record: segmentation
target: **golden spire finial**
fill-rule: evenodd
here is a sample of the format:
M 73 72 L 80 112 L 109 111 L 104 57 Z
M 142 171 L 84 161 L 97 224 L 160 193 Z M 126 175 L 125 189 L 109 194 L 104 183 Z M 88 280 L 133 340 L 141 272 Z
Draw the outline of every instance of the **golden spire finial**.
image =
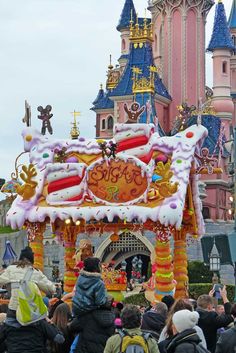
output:
M 80 134 L 79 128 L 78 127 L 78 123 L 76 119 L 76 117 L 81 115 L 81 113 L 74 110 L 75 111 L 70 113 L 73 115 L 74 119 L 73 123 L 72 121 L 72 126 L 70 134 L 72 139 L 77 139 Z
M 100 84 L 100 90 L 104 89 L 103 88 L 103 84 Z
M 110 63 L 108 67 L 109 70 L 112 70 L 113 69 L 112 60 L 112 56 L 110 53 Z

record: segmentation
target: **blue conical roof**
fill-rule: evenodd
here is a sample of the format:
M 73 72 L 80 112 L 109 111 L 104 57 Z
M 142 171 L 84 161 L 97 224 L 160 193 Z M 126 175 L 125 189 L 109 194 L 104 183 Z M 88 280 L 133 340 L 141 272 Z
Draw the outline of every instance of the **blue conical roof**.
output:
M 123 29 L 129 28 L 130 24 L 131 16 L 131 11 L 132 13 L 132 18 L 135 24 L 137 18 L 136 11 L 134 5 L 133 0 L 125 0 L 125 2 L 121 15 L 117 28 L 118 31 L 120 31 Z
M 235 47 L 232 40 L 231 35 L 227 21 L 224 5 L 220 0 L 216 7 L 214 26 L 212 36 L 208 47 L 207 50 L 212 52 L 217 49 L 226 49 L 235 50 Z
M 231 29 L 236 29 L 236 0 L 233 0 L 231 11 L 229 19 L 228 24 Z
M 104 91 L 102 87 L 102 84 L 101 86 L 98 93 L 96 98 L 93 102 L 93 105 L 95 105 L 99 102 L 104 98 Z

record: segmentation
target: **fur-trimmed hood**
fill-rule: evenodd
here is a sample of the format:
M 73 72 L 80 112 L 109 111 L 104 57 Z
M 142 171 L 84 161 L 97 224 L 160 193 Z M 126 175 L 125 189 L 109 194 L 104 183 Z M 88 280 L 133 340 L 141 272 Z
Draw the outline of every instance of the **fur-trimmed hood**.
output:
M 89 272 L 82 270 L 80 273 L 78 280 L 78 284 L 81 289 L 86 290 L 91 287 L 95 285 L 96 285 L 96 283 L 101 281 L 101 274 L 96 272 L 94 273 Z

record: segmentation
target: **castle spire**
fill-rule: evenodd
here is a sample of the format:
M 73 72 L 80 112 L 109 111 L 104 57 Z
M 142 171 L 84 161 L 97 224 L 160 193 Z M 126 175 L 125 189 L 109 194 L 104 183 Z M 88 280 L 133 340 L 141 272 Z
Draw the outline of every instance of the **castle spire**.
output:
M 233 0 L 231 11 L 229 19 L 228 24 L 231 30 L 232 29 L 236 29 L 236 0 Z
M 134 22 L 135 24 L 137 17 L 137 16 L 133 1 L 134 0 L 125 0 L 125 2 L 120 18 L 117 28 L 118 31 L 120 31 L 123 29 L 129 29 L 130 25 L 131 15 L 132 13 L 132 19 Z
M 217 49 L 226 49 L 233 50 L 236 48 L 235 47 L 232 40 L 229 28 L 227 21 L 224 4 L 223 4 L 222 0 L 219 0 L 217 5 L 216 8 L 215 16 L 214 25 L 212 36 L 208 47 L 207 50 L 213 52 Z

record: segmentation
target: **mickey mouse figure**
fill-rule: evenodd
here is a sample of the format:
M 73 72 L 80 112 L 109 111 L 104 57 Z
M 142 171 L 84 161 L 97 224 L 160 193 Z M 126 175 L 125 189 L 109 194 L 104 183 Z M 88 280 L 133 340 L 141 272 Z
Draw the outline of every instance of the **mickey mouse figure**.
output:
M 51 105 L 47 105 L 44 109 L 42 106 L 40 106 L 36 109 L 40 112 L 40 115 L 38 115 L 38 119 L 42 120 L 42 124 L 41 133 L 43 135 L 45 135 L 47 129 L 50 134 L 52 135 L 53 131 L 50 121 L 51 117 L 52 119 L 53 114 L 50 114 L 51 110 L 52 110 L 52 106 Z
M 145 106 L 142 106 L 140 109 L 140 104 L 136 102 L 133 102 L 131 105 L 130 109 L 128 109 L 126 102 L 124 105 L 124 109 L 128 116 L 128 121 L 127 119 L 126 123 L 137 123 L 138 121 L 139 116 L 144 112 L 145 108 Z

